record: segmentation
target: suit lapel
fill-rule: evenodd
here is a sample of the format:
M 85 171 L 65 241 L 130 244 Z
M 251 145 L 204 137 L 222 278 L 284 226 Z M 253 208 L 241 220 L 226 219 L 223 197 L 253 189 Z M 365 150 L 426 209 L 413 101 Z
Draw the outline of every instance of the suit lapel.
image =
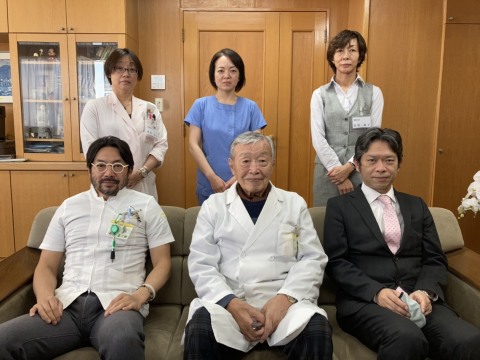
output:
M 399 249 L 398 252 L 400 252 L 404 244 L 405 234 L 406 234 L 408 229 L 411 229 L 412 209 L 409 203 L 403 193 L 402 193 L 395 191 L 395 196 L 399 204 L 403 220 L 403 231 Z
M 354 191 L 350 193 L 352 203 L 364 221 L 366 225 L 372 232 L 377 240 L 384 244 L 388 248 L 386 242 L 378 224 L 374 216 L 370 206 L 360 186 L 358 186 Z

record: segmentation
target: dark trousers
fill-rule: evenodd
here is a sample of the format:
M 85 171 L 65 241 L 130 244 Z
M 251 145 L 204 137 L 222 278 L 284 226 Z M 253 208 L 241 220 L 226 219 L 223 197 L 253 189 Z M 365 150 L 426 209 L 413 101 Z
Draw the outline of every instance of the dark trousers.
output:
M 459 318 L 453 310 L 443 304 L 434 303 L 432 313 L 426 317 L 426 325 L 421 329 L 408 319 L 389 310 L 372 303 L 367 305 L 355 314 L 344 317 L 337 315 L 337 320 L 342 329 L 356 337 L 367 346 L 378 353 L 378 360 L 420 360 L 425 358 L 450 360 L 454 359 L 469 360 L 480 359 L 480 330 L 471 324 Z
M 51 359 L 78 348 L 86 346 L 92 346 L 98 351 L 102 359 L 123 360 L 144 359 L 144 344 L 143 317 L 138 311 L 120 311 L 105 317 L 102 305 L 94 293 L 85 293 L 80 296 L 65 310 L 59 323 L 55 325 L 45 323 L 38 314 L 32 317 L 27 314 L 0 324 L 0 359 L 4 360 L 35 359 L 33 360 Z
M 192 318 L 186 326 L 185 333 L 184 360 L 199 360 L 242 359 L 245 355 L 245 353 L 216 342 L 211 324 L 211 318 L 209 312 L 203 307 L 196 311 Z M 315 314 L 310 320 L 301 334 L 285 346 L 270 348 L 273 350 L 283 351 L 287 355 L 289 360 L 331 360 L 333 355 L 332 331 L 331 326 L 326 318 L 319 314 Z M 266 344 L 259 344 L 250 351 L 258 349 L 268 347 Z

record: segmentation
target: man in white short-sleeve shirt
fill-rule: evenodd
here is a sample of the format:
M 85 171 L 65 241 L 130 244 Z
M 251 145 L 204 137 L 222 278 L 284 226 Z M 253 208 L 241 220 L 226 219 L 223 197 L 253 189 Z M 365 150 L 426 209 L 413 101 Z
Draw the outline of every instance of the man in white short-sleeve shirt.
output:
M 127 143 L 115 137 L 102 137 L 92 143 L 86 157 L 92 185 L 89 190 L 65 200 L 54 215 L 41 245 L 42 253 L 34 275 L 33 286 L 37 301 L 28 314 L 9 321 L 0 325 L 0 359 L 53 358 L 69 351 L 85 346 L 93 346 L 103 359 L 144 359 L 144 343 L 143 320 L 148 314 L 148 303 L 170 277 L 170 250 L 169 243 L 174 241 L 166 217 L 161 208 L 153 197 L 127 188 L 128 177 L 133 168 L 133 158 Z M 62 283 L 57 289 L 57 272 L 65 254 L 65 262 Z M 147 251 L 151 257 L 153 268 L 145 279 Z

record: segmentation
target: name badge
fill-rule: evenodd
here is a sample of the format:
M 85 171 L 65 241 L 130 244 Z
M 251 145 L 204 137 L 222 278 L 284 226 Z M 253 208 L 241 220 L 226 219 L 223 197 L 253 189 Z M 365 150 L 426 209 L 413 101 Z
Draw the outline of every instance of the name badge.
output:
M 147 110 L 145 114 L 145 126 L 146 140 L 150 142 L 153 142 L 159 139 L 160 135 L 158 124 L 159 124 L 159 119 L 155 116 L 154 111 L 155 113 L 155 109 L 150 109 L 147 105 Z
M 130 236 L 132 232 L 134 225 L 126 222 L 112 220 L 111 223 L 112 224 L 109 228 L 107 232 L 107 236 L 111 237 L 115 237 L 117 239 L 127 240 Z
M 371 122 L 372 124 L 371 117 L 372 116 L 356 116 L 352 117 L 352 128 L 354 129 L 367 128 L 371 127 Z

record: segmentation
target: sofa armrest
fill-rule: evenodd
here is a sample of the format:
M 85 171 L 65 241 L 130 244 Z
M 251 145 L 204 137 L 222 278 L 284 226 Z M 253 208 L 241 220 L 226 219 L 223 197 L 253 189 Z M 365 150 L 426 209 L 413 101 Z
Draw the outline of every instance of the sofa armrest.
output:
M 448 305 L 452 307 L 460 317 L 480 328 L 480 290 L 473 287 L 451 272 L 448 272 L 448 284 L 444 289 L 445 299 Z
M 12 294 L 26 284 L 32 282 L 35 269 L 40 257 L 41 250 L 24 247 L 19 251 L 9 256 L 0 262 L 0 304 Z
M 447 252 L 448 266 L 449 270 L 458 277 L 464 281 L 478 290 L 480 290 L 480 254 L 473 251 L 465 247 L 464 248 L 448 253 Z
M 464 247 L 464 248 L 447 253 L 449 273 L 448 276 L 448 284 L 444 289 L 446 301 L 457 313 L 461 317 L 480 328 L 480 254 Z

